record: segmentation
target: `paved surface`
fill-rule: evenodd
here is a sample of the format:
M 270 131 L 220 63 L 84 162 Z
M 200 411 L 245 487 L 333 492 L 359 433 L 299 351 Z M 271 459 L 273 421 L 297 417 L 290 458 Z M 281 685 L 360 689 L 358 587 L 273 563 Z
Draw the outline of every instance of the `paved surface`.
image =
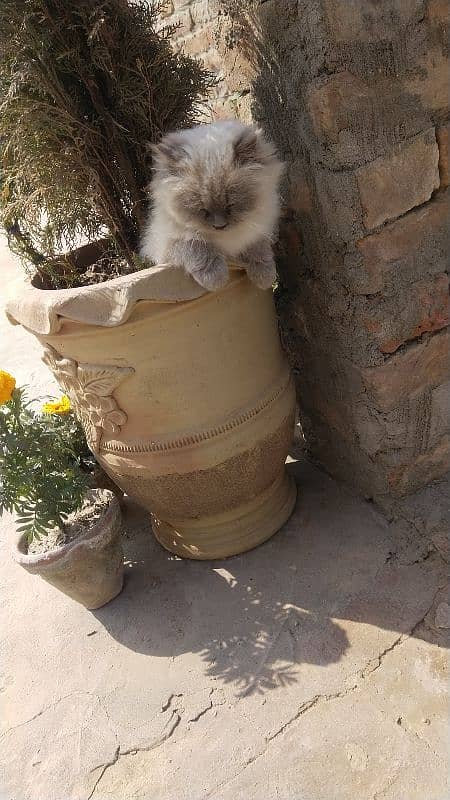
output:
M 2 521 L 0 580 L 2 599 L 1 800 L 314 800 L 445 800 L 448 796 L 446 639 L 449 609 L 445 595 L 446 541 L 432 508 L 411 524 L 406 518 L 389 524 L 371 507 L 309 465 L 300 461 L 290 463 L 300 488 L 297 511 L 282 532 L 254 552 L 224 562 L 184 562 L 163 551 L 153 539 L 147 516 L 130 502 L 125 517 L 126 586 L 119 599 L 91 614 L 12 562 L 8 542 L 15 536 L 12 520 Z M 44 392 L 52 388 L 31 337 L 0 322 L 0 365 Z M 15 275 L 13 266 L 2 265 L 2 277 Z

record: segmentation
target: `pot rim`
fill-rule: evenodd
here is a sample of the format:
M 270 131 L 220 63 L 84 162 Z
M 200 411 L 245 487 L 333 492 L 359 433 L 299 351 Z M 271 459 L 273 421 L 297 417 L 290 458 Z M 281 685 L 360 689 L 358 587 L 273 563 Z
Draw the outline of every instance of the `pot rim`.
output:
M 96 493 L 100 492 L 109 496 L 108 505 L 100 518 L 80 536 L 70 542 L 41 554 L 28 554 L 25 549 L 26 533 L 19 534 L 13 545 L 13 553 L 15 561 L 23 566 L 34 567 L 47 566 L 67 558 L 69 554 L 82 547 L 88 547 L 94 550 L 102 542 L 113 536 L 117 528 L 117 523 L 121 518 L 120 504 L 112 491 L 107 489 L 94 489 L 88 491 Z
M 143 300 L 156 303 L 173 304 L 196 300 L 209 292 L 199 284 L 184 269 L 168 264 L 160 264 L 87 286 L 51 290 L 38 288 L 32 284 L 34 277 L 26 276 L 14 286 L 13 292 L 7 300 L 5 307 L 6 316 L 12 324 L 20 324 L 36 335 L 50 335 L 58 332 L 64 320 L 68 320 L 103 327 L 115 327 L 127 321 L 137 303 Z M 242 270 L 243 266 L 233 261 L 228 263 L 231 270 Z

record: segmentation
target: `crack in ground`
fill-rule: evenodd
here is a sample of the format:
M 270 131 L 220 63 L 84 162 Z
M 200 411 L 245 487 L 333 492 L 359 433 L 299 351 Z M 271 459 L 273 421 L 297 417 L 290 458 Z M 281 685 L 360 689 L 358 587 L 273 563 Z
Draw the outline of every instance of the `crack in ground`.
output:
M 285 732 L 285 730 L 297 720 L 305 713 L 319 703 L 321 699 L 326 698 L 328 699 L 328 696 L 324 695 L 315 695 L 312 699 L 305 701 L 298 709 L 295 715 L 291 718 L 284 724 L 273 734 L 266 738 L 266 742 L 267 744 L 272 741 L 280 735 Z
M 234 780 L 246 769 L 265 754 L 274 740 L 285 733 L 291 726 L 310 710 L 320 704 L 338 700 L 360 689 L 367 678 L 380 668 L 387 655 L 414 635 L 415 631 L 423 624 L 426 617 L 433 607 L 441 586 L 435 592 L 432 602 L 422 617 L 413 627 L 409 633 L 400 634 L 393 642 L 374 658 L 370 659 L 364 667 L 357 672 L 353 678 L 354 683 L 341 691 L 330 694 L 317 694 L 302 703 L 294 715 L 272 734 L 266 737 L 263 749 L 249 758 L 238 772 L 229 779 L 214 788 L 205 796 L 205 800 L 209 800 L 218 794 L 217 793 Z M 148 752 L 160 746 L 170 738 L 180 723 L 182 718 L 178 710 L 174 709 L 168 724 L 172 723 L 168 730 L 149 745 L 133 748 L 123 751 L 118 746 L 111 761 L 104 765 L 87 800 L 91 800 L 107 770 L 116 764 L 122 756 L 135 755 L 139 752 Z M 186 722 L 195 722 L 210 710 L 214 705 L 211 697 L 214 690 L 211 688 L 209 704 L 194 717 Z M 182 697 L 184 695 L 172 693 L 162 707 L 163 712 L 169 709 L 174 699 Z M 427 742 L 417 735 L 418 738 L 430 747 Z M 379 792 L 373 797 L 382 797 Z M 387 787 L 385 787 L 380 791 L 385 792 Z M 281 627 L 282 629 L 286 621 L 285 619 Z
M 118 760 L 120 756 L 120 746 L 117 746 L 112 759 L 101 767 L 101 771 L 90 793 L 87 798 L 87 800 L 90 800 L 93 796 L 97 788 L 98 784 L 99 784 L 108 768 L 114 765 Z
M 210 710 L 214 707 L 212 696 L 215 688 L 211 688 L 209 694 L 209 701 L 208 705 L 199 712 L 193 717 L 187 720 L 188 723 L 196 722 Z
M 173 711 L 172 716 L 168 722 L 173 722 L 172 726 L 163 734 L 150 744 L 121 751 L 120 744 L 116 749 L 113 758 L 108 762 L 102 766 L 101 771 L 90 793 L 86 799 L 89 800 L 93 797 L 100 783 L 108 769 L 115 765 L 119 761 L 121 757 L 135 755 L 140 752 L 148 752 L 155 749 L 165 742 L 170 738 L 181 721 L 181 717 L 177 711 Z
M 171 705 L 173 700 L 182 697 L 183 695 L 182 693 L 176 694 L 178 693 L 172 693 L 168 698 L 166 702 L 162 704 L 161 709 L 162 713 L 169 709 Z
M 42 709 L 30 718 L 8 729 L 2 733 L 0 737 L 0 741 L 10 733 L 30 723 L 52 708 L 57 704 L 52 704 Z
M 431 604 L 422 617 L 413 627 L 409 633 L 402 634 L 396 638 L 394 642 L 375 658 L 370 659 L 364 667 L 354 675 L 355 683 L 342 691 L 331 694 L 318 694 L 308 700 L 304 701 L 293 716 L 274 733 L 267 737 L 264 748 L 246 761 L 242 768 L 232 777 L 213 789 L 205 796 L 205 800 L 210 800 L 221 790 L 229 784 L 266 753 L 272 741 L 285 732 L 308 711 L 320 704 L 340 699 L 360 689 L 367 677 L 380 668 L 386 655 L 412 637 L 419 626 L 424 623 L 426 617 L 432 608 L 440 588 L 434 594 Z M 382 796 L 379 792 L 374 796 L 374 800 L 380 800 Z M 384 794 L 389 786 L 380 789 Z M 375 666 L 369 668 L 375 661 Z M 394 776 L 394 783 L 398 776 Z
M 409 726 L 405 722 L 401 716 L 397 720 L 397 724 L 404 734 L 417 739 L 425 745 L 429 751 L 433 754 L 435 758 L 439 760 L 440 756 L 432 747 L 428 741 L 415 730 Z
M 91 693 L 80 690 L 77 690 L 54 701 L 50 704 L 42 709 L 30 718 L 10 728 L 3 732 L 0 736 L 0 741 L 10 733 L 30 723 L 47 712 L 55 708 L 61 702 L 75 695 L 80 694 L 91 695 Z
M 373 796 L 372 800 L 381 800 L 386 795 L 387 791 L 391 789 L 394 786 L 401 774 L 402 769 L 398 769 L 388 780 L 388 781 L 381 789 L 377 790 Z
M 169 728 L 149 744 L 130 748 L 126 750 L 119 749 L 119 758 L 128 755 L 135 755 L 139 752 L 149 752 L 154 749 L 155 749 L 168 740 L 172 735 L 180 723 L 182 718 L 178 711 L 174 710 L 170 719 L 169 719 L 167 724 Z
M 358 673 L 361 678 L 365 678 L 380 668 L 384 658 L 388 653 L 392 652 L 395 648 L 401 644 L 412 635 L 412 630 L 411 633 L 402 634 L 388 647 L 377 656 L 369 661 L 362 670 Z

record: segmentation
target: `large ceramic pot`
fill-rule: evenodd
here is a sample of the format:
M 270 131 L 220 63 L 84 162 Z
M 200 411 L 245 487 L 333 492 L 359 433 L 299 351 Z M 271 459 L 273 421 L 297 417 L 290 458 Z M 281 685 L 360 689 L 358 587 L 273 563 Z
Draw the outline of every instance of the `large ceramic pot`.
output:
M 272 293 L 252 286 L 243 271 L 233 270 L 228 285 L 220 292 L 208 293 L 181 270 L 163 265 L 82 289 L 47 291 L 27 285 L 20 298 L 13 298 L 6 308 L 11 321 L 25 325 L 44 345 L 44 359 L 70 398 L 86 430 L 88 441 L 104 469 L 125 492 L 151 512 L 155 536 L 164 547 L 180 556 L 198 559 L 222 558 L 248 550 L 272 536 L 288 518 L 295 504 L 296 489 L 284 466 L 293 435 L 295 400 L 292 378 L 280 344 Z

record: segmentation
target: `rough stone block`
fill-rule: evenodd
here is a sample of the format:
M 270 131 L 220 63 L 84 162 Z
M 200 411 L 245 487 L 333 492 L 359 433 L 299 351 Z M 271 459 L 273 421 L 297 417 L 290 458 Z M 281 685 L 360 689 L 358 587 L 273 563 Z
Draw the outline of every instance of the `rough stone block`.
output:
M 299 350 L 301 347 L 301 360 L 299 373 L 297 377 L 298 389 L 302 405 L 312 417 L 319 414 L 322 419 L 341 436 L 349 440 L 356 439 L 355 432 L 355 409 L 364 399 L 364 387 L 361 376 L 361 371 L 347 359 L 329 353 L 301 338 L 297 343 Z
M 192 30 L 193 24 L 190 12 L 190 8 L 186 7 L 174 12 L 169 18 L 163 20 L 163 25 L 177 25 L 176 36 L 181 37 L 187 35 Z
M 161 17 L 165 18 L 170 16 L 174 11 L 174 6 L 172 0 L 165 0 L 165 3 L 163 7 L 161 7 L 160 12 Z
M 392 154 L 380 158 L 356 171 L 356 177 L 363 213 L 363 221 L 367 230 L 371 230 L 390 220 L 395 219 L 409 210 L 429 200 L 433 191 L 439 187 L 439 177 L 438 166 L 439 154 L 434 129 L 430 129 L 409 140 L 402 148 L 396 149 Z
M 220 42 L 218 48 L 222 64 L 222 68 L 231 92 L 235 92 L 250 91 L 251 85 L 255 75 L 255 70 L 244 55 L 240 52 L 238 48 L 229 49 L 224 42 Z
M 427 273 L 443 273 L 447 266 L 449 199 L 447 194 L 437 196 L 425 206 L 410 212 L 398 220 L 384 227 L 381 231 L 363 238 L 356 243 L 356 253 L 347 257 L 347 266 L 353 291 L 364 294 L 373 294 L 382 291 L 387 294 L 398 291 L 399 286 L 407 286 Z
M 310 420 L 302 421 L 302 425 L 305 424 L 309 451 L 313 459 L 319 463 L 329 473 L 353 487 L 357 487 L 365 496 L 383 495 L 388 492 L 387 470 L 378 464 L 366 453 L 362 450 L 358 443 L 340 435 L 336 428 L 332 427 L 315 414 Z
M 201 59 L 204 65 L 209 71 L 214 73 L 217 75 L 223 75 L 223 61 L 218 52 L 214 47 L 209 47 L 206 51 L 201 53 Z
M 450 123 L 444 126 L 439 126 L 436 130 L 436 134 L 439 150 L 439 164 L 440 188 L 444 189 L 448 187 L 450 182 L 449 177 L 449 139 Z
M 385 455 L 386 462 L 392 465 L 408 463 L 415 460 L 419 455 L 429 452 L 437 447 L 445 435 L 450 434 L 450 384 L 447 382 L 433 390 L 426 388 L 407 397 L 402 405 L 388 412 L 381 412 L 361 402 L 355 409 L 354 423 L 360 445 L 372 458 L 382 451 Z
M 448 379 L 449 347 L 449 330 L 435 334 L 426 340 L 408 346 L 402 351 L 394 355 L 386 361 L 384 365 L 365 369 L 362 372 L 363 381 L 375 405 L 379 410 L 388 411 L 400 405 L 413 393 L 427 387 L 432 388 L 438 386 Z
M 449 58 L 443 52 L 442 46 L 440 44 L 435 48 L 428 51 L 421 60 L 419 67 L 404 83 L 405 88 L 409 91 L 421 108 L 431 113 L 433 117 L 446 115 L 449 108 L 449 92 L 450 88 L 449 77 Z
M 311 182 L 309 178 L 303 162 L 299 160 L 288 163 L 287 181 L 288 185 L 288 194 L 287 203 L 289 207 L 301 214 L 311 215 L 313 208 L 313 203 L 310 184 Z
M 315 133 L 326 142 L 336 140 L 340 132 L 346 128 L 355 110 L 358 111 L 362 103 L 366 104 L 371 92 L 370 86 L 359 77 L 353 75 L 347 70 L 328 76 L 325 82 L 321 79 L 308 88 L 307 95 L 307 104 Z
M 360 448 L 372 458 L 381 453 L 389 454 L 388 462 L 392 465 L 406 463 L 435 448 L 446 434 L 450 433 L 450 386 L 448 382 L 432 390 L 428 386 L 404 398 L 399 406 L 389 411 L 380 411 L 373 407 L 370 397 L 359 391 L 358 384 L 353 375 L 359 372 L 355 367 L 346 368 L 343 359 L 337 381 L 334 367 L 331 375 L 318 382 L 309 379 L 307 375 L 298 376 L 299 395 L 302 399 L 302 406 L 313 420 L 318 414 L 322 421 L 342 437 Z
M 208 22 L 209 22 L 217 17 L 220 11 L 220 4 L 219 0 L 197 0 L 197 2 L 191 3 L 190 9 L 192 21 L 193 21 L 194 25 L 203 25 Z
M 428 0 L 426 11 L 427 17 L 433 27 L 437 26 L 447 28 L 448 30 L 449 22 L 449 7 L 448 0 Z
M 253 121 L 251 110 L 251 98 L 246 94 L 242 96 L 234 94 L 216 98 L 211 105 L 213 119 L 225 119 L 236 118 L 247 124 L 251 124 Z
M 312 151 L 318 148 L 320 161 L 328 163 L 330 167 L 355 166 L 371 161 L 383 155 L 394 146 L 429 126 L 429 116 L 419 110 L 418 106 L 404 90 L 399 80 L 384 77 L 368 80 L 344 70 L 317 80 L 307 89 L 306 100 L 316 140 L 311 143 Z
M 396 37 L 400 28 L 405 26 L 421 15 L 423 7 L 423 0 L 391 0 L 387 2 L 372 2 L 368 3 L 363 0 L 324 0 L 324 7 L 330 35 L 335 41 L 342 42 L 360 41 L 369 42 L 381 40 L 389 41 Z
M 211 23 L 193 31 L 187 37 L 181 37 L 177 40 L 185 52 L 192 56 L 198 56 L 215 48 L 215 34 L 214 23 Z
M 446 382 L 432 391 L 431 396 L 431 410 L 430 439 L 433 443 L 441 436 L 447 433 L 450 434 L 450 380 Z
M 316 169 L 314 173 L 316 195 L 322 213 L 324 228 L 324 234 L 329 236 L 335 242 L 348 242 L 363 235 L 364 229 L 362 222 L 362 212 L 354 172 L 349 171 L 341 172 L 335 172 L 323 169 Z
M 398 465 L 391 469 L 389 469 L 387 474 L 390 493 L 396 496 L 403 496 L 411 493 L 423 486 L 447 474 L 450 468 L 450 440 L 448 436 L 445 436 L 436 448 L 426 453 L 421 454 L 412 461 L 405 464 Z

